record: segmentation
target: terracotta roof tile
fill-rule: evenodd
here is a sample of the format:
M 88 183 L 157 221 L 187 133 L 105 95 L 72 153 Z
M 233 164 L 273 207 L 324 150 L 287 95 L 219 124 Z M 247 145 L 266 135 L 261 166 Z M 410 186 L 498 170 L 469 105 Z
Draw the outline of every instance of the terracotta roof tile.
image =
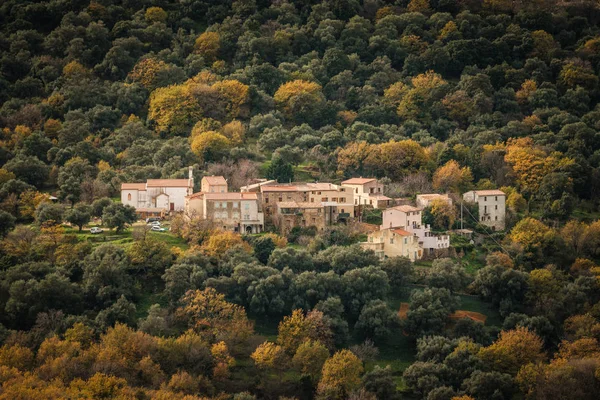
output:
M 355 185 L 360 185 L 368 183 L 377 179 L 373 178 L 352 178 L 345 181 L 341 182 L 342 184 Z
M 150 187 L 189 187 L 189 183 L 190 183 L 189 179 L 147 179 L 147 186 Z
M 146 190 L 146 184 L 144 183 L 122 183 L 121 186 L 121 190 Z
M 201 179 L 206 180 L 207 183 L 211 185 L 226 185 L 227 183 L 224 177 L 222 176 L 206 176 Z

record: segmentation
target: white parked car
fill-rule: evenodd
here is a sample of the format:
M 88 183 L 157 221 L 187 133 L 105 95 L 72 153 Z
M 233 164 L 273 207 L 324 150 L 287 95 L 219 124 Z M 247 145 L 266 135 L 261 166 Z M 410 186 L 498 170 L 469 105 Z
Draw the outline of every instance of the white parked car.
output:
M 161 222 L 159 221 L 153 221 L 147 224 L 153 227 L 156 226 L 158 226 L 160 227 L 161 226 Z
M 98 227 L 94 227 L 90 229 L 90 233 L 93 234 L 99 234 L 103 232 L 103 229 L 102 229 Z
M 153 225 L 150 230 L 152 231 L 159 232 L 164 232 L 168 230 L 165 228 L 160 227 L 160 225 Z

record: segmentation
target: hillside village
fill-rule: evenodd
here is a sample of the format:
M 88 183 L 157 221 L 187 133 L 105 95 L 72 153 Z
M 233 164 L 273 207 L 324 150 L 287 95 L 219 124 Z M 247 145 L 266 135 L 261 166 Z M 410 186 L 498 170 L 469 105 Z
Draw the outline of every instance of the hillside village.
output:
M 415 194 L 414 204 L 408 204 L 407 198 L 395 199 L 384 195 L 386 188 L 379 179 L 358 177 L 345 180 L 338 184 L 326 182 L 305 182 L 279 183 L 275 180 L 259 179 L 252 183 L 241 187 L 239 192 L 229 192 L 227 181 L 223 176 L 202 176 L 199 192 L 193 193 L 194 180 L 191 166 L 188 179 L 171 179 L 149 180 L 145 183 L 122 183 L 121 188 L 121 200 L 123 204 L 133 206 L 140 218 L 155 217 L 173 217 L 179 213 L 189 220 L 197 219 L 207 221 L 215 228 L 240 234 L 254 234 L 273 230 L 285 236 L 294 228 L 312 228 L 321 233 L 326 227 L 338 224 L 348 224 L 367 233 L 367 240 L 359 244 L 364 250 L 373 250 L 379 258 L 403 256 L 415 261 L 424 258 L 437 258 L 450 255 L 450 232 L 434 232 L 429 224 L 423 222 L 423 210 L 437 203 L 462 207 L 463 202 L 476 205 L 480 224 L 491 231 L 504 230 L 506 213 L 506 194 L 499 190 L 474 190 L 466 192 L 456 201 L 448 194 L 431 193 Z M 381 210 L 382 222 L 379 226 L 363 223 L 363 214 L 372 209 Z M 471 237 L 473 231 L 459 228 L 455 233 Z M 468 220 L 476 217 L 469 215 Z

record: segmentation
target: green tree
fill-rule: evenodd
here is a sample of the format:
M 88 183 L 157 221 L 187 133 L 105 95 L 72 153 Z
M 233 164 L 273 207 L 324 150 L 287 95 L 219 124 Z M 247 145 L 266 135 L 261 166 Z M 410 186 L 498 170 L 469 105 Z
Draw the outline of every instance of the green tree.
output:
M 0 211 L 0 238 L 2 238 L 6 236 L 13 228 L 14 230 L 16 218 L 12 215 L 4 211 Z
M 92 207 L 85 204 L 80 203 L 71 208 L 66 211 L 64 217 L 66 221 L 78 227 L 78 230 L 81 232 L 85 224 L 89 223 L 91 216 Z
M 293 181 L 294 177 L 293 166 L 282 158 L 274 155 L 265 175 L 267 179 L 274 179 L 281 183 L 285 183 Z
M 396 311 L 391 310 L 383 300 L 375 300 L 366 304 L 361 311 L 357 322 L 354 328 L 365 338 L 370 338 L 376 341 L 388 338 L 400 325 L 400 320 Z
M 115 228 L 117 233 L 124 229 L 127 225 L 131 224 L 137 220 L 137 216 L 136 211 L 134 207 L 128 205 L 124 205 L 120 203 L 114 203 L 104 208 L 102 217 L 103 223 L 111 229 Z

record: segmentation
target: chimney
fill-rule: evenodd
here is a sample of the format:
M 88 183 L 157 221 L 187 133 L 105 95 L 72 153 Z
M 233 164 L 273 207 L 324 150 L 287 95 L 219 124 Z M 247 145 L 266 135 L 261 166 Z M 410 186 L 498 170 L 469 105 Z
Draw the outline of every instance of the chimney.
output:
M 189 166 L 188 169 L 188 180 L 189 178 L 188 187 L 188 195 L 189 195 L 193 194 L 194 188 L 193 168 L 193 167 L 194 166 Z

